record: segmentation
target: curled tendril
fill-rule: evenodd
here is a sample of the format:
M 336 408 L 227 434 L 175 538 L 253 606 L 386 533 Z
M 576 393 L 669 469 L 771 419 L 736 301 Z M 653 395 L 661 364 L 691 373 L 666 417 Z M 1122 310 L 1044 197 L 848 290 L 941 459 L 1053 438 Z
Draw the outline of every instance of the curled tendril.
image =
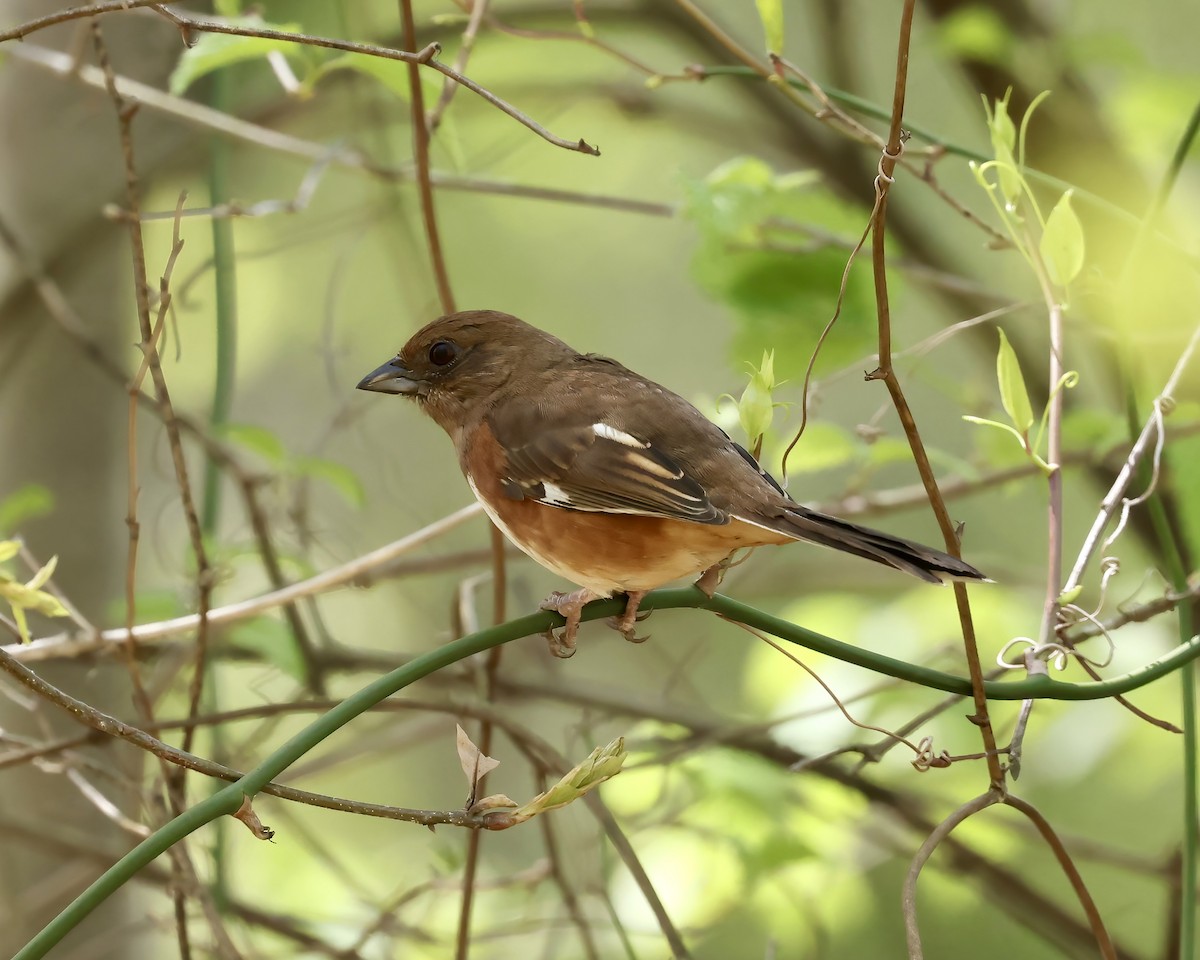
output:
M 1052 665 L 1059 671 L 1063 670 L 1072 651 L 1064 645 L 1057 643 L 1040 644 L 1028 637 L 1016 637 L 1007 642 L 997 654 L 996 662 L 1000 668 L 1010 670 L 1027 670 L 1032 674 L 1037 672 L 1036 663 L 1040 662 Z M 1026 647 L 1020 662 L 1013 662 L 1006 657 L 1012 648 L 1022 645 Z
M 953 759 L 947 750 L 943 749 L 940 753 L 935 753 L 933 749 L 933 738 L 928 736 L 921 739 L 917 746 L 916 755 L 911 762 L 913 767 L 919 772 L 926 772 L 932 768 L 946 768 L 952 764 Z
M 1158 486 L 1165 435 L 1164 418 L 1167 412 L 1168 400 L 1165 395 L 1156 399 L 1151 419 L 1154 425 L 1154 444 L 1151 477 L 1144 491 L 1135 497 L 1122 497 L 1120 514 L 1115 529 L 1103 543 L 1100 549 L 1108 550 L 1121 534 L 1126 526 L 1132 508 L 1142 503 L 1152 495 Z

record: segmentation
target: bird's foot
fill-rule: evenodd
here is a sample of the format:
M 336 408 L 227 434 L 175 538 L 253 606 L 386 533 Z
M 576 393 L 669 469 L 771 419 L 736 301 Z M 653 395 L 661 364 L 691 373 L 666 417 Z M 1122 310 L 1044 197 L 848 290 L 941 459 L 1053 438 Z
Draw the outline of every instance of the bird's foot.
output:
M 609 618 L 607 622 L 611 627 L 621 633 L 626 640 L 633 643 L 642 643 L 649 639 L 649 635 L 638 637 L 636 633 L 636 624 L 650 615 L 651 611 L 644 611 L 639 614 L 638 607 L 646 592 L 628 592 L 626 609 L 620 617 Z
M 695 586 L 711 599 L 715 593 L 731 563 L 732 555 L 711 566 L 702 573 L 699 579 L 695 582 Z
M 564 617 L 567 623 L 559 630 L 550 627 L 544 634 L 551 654 L 559 658 L 568 658 L 574 655 L 576 648 L 576 639 L 583 607 L 592 600 L 597 598 L 597 594 L 585 589 L 581 589 L 570 593 L 555 591 L 540 604 L 540 609 L 554 611 Z

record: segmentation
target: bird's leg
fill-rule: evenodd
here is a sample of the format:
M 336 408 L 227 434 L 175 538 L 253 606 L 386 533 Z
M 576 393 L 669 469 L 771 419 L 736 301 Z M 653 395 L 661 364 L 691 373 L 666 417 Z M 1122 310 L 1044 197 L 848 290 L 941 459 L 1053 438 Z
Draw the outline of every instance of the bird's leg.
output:
M 648 610 L 639 616 L 638 608 L 647 591 L 629 591 L 627 595 L 626 609 L 620 617 L 610 618 L 607 622 L 629 642 L 640 643 L 649 639 L 649 635 L 641 637 L 636 635 L 636 623 L 650 614 Z
M 731 554 L 705 570 L 695 584 L 707 597 L 712 598 L 720 584 L 727 570 L 731 564 L 732 554 Z
M 547 641 L 551 654 L 560 658 L 568 658 L 574 655 L 576 648 L 576 636 L 579 626 L 582 609 L 590 601 L 598 598 L 598 595 L 586 589 L 582 588 L 570 593 L 555 591 L 540 604 L 540 609 L 557 612 L 566 619 L 566 624 L 559 633 L 550 627 L 544 635 Z

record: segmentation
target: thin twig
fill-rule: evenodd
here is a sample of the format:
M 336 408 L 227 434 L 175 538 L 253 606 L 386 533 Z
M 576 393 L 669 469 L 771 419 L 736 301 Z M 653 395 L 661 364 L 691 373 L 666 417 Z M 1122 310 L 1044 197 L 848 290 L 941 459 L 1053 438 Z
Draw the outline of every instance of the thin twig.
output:
M 1196 326 L 1162 390 L 1154 402 L 1155 411 L 1148 419 L 1112 485 L 1100 504 L 1100 510 L 1085 539 L 1069 575 L 1063 587 L 1063 591 L 1070 591 L 1080 584 L 1087 566 L 1100 544 L 1104 531 L 1122 504 L 1125 492 L 1132 480 L 1143 457 L 1159 439 L 1160 405 L 1170 402 L 1200 340 L 1200 326 Z
M 0 648 L 0 668 L 40 696 L 62 708 L 78 721 L 105 735 L 123 740 L 154 755 L 163 761 L 227 782 L 234 782 L 244 777 L 241 772 L 178 749 L 134 726 L 96 709 L 53 686 Z M 420 810 L 373 804 L 327 796 L 272 783 L 263 788 L 262 792 L 285 799 L 334 810 L 431 826 L 440 824 L 476 828 L 485 825 L 483 820 L 462 810 Z M 295 706 L 301 709 L 326 710 L 336 705 L 337 700 L 321 703 L 306 702 Z M 197 726 L 205 722 L 202 716 L 162 725 Z
M 852 725 L 858 728 L 880 734 L 894 742 L 902 743 L 918 756 L 923 752 L 903 735 L 893 731 L 857 720 L 850 712 L 832 688 L 818 673 L 789 651 L 760 631 L 741 623 L 722 617 L 729 623 L 749 633 L 784 656 L 805 671 L 825 692 L 841 715 Z
M 136 621 L 136 576 L 140 531 L 137 509 L 138 492 L 137 423 L 137 396 L 140 392 L 140 385 L 148 370 L 149 346 L 155 337 L 147 288 L 145 258 L 140 231 L 130 231 L 133 253 L 134 293 L 143 350 L 142 363 L 128 387 L 127 475 L 126 522 L 129 534 L 125 570 L 125 625 L 128 632 Z M 102 34 L 97 23 L 93 20 L 91 35 L 106 88 L 116 110 L 125 173 L 127 199 L 131 206 L 136 206 L 138 195 L 136 168 L 133 161 L 130 128 L 132 113 L 115 88 L 114 76 Z M 131 640 L 123 644 L 126 668 L 131 680 L 134 703 L 142 720 L 153 719 L 153 708 L 143 683 Z
M 115 74 L 98 20 L 91 20 L 92 41 L 116 115 L 124 168 L 126 204 L 131 216 L 128 226 L 131 243 L 135 292 L 143 361 L 129 388 L 129 434 L 128 524 L 131 537 L 126 568 L 126 660 L 144 720 L 153 717 L 150 701 L 140 683 L 131 634 L 136 610 L 135 589 L 139 532 L 137 498 L 136 416 L 142 378 L 149 372 L 168 439 L 178 490 L 197 570 L 196 581 L 198 616 L 192 679 L 189 688 L 189 715 L 197 713 L 205 674 L 208 634 L 207 617 L 213 586 L 202 529 L 192 493 L 178 425 L 158 353 L 158 343 L 170 305 L 170 277 L 182 246 L 179 217 L 174 222 L 172 247 L 159 285 L 157 319 L 152 321 L 145 250 L 140 219 L 140 187 L 131 131 L 137 106 L 126 102 L 117 90 Z M 181 960 L 191 960 L 186 905 L 194 869 L 185 844 L 173 845 L 170 856 L 179 882 L 172 889 Z M 163 775 L 173 816 L 181 815 L 184 805 L 182 770 L 163 767 Z M 212 914 L 214 935 L 223 957 L 238 957 L 216 914 Z M 189 728 L 184 733 L 184 751 L 190 751 L 193 733 Z M 184 207 L 185 195 L 181 194 L 176 209 Z
M 867 493 L 848 493 L 836 499 L 817 503 L 816 510 L 849 516 L 877 515 L 915 506 L 928 501 L 927 490 L 922 483 Z M 940 482 L 940 491 L 944 501 L 965 497 L 1024 478 L 1040 475 L 1043 471 L 1036 462 L 1028 461 L 1021 464 L 994 470 L 975 477 L 951 477 Z M 1092 448 L 1062 453 L 1062 466 L 1095 466 L 1105 463 L 1119 448 L 1115 446 L 1099 452 Z M 1172 437 L 1179 438 L 1200 434 L 1200 420 L 1173 429 Z
M 250 599 L 215 608 L 209 612 L 208 622 L 214 626 L 239 621 L 306 597 L 342 587 L 370 583 L 373 576 L 400 556 L 440 536 L 483 511 L 477 503 L 473 503 L 397 541 L 307 579 Z M 176 618 L 135 626 L 130 632 L 123 628 L 102 631 L 99 635 L 83 636 L 63 635 L 34 640 L 31 644 L 0 647 L 21 662 L 33 662 L 63 657 L 74 657 L 113 648 L 128 637 L 140 644 L 171 638 L 195 630 L 200 619 L 196 613 Z
M 197 629 L 192 681 L 189 688 L 190 713 L 197 712 L 202 688 L 208 636 L 208 613 L 213 585 L 200 519 L 193 496 L 180 431 L 158 354 L 157 341 L 170 305 L 170 276 L 182 246 L 179 217 L 175 219 L 171 252 L 159 286 L 157 325 L 152 325 L 148 295 L 145 252 L 140 219 L 140 189 L 132 141 L 132 123 L 136 108 L 127 103 L 117 90 L 116 79 L 97 23 L 93 20 L 92 25 L 99 63 L 105 77 L 108 92 L 118 116 L 126 183 L 126 201 L 131 218 L 128 224 L 132 244 L 135 291 L 142 338 L 141 349 L 144 355 L 141 369 L 130 389 L 130 422 L 134 424 L 142 371 L 148 369 L 167 434 L 180 500 L 196 564 L 197 608 Z M 136 563 L 136 462 L 131 452 L 130 502 L 131 556 L 127 580 L 127 635 L 132 646 L 133 589 L 132 576 Z M 185 749 L 190 749 L 190 735 L 185 731 Z M 177 209 L 182 209 L 185 197 L 181 194 Z M 131 437 L 131 450 L 136 448 Z
M 409 86 L 413 152 L 423 225 L 443 314 L 455 313 L 456 309 L 440 238 L 430 177 L 429 156 L 429 130 L 426 119 L 420 73 L 421 63 L 415 59 L 406 60 Z M 416 35 L 411 0 L 400 0 L 404 45 L 416 49 Z
M 0 216 L 0 242 L 4 243 L 30 280 L 50 315 L 67 335 L 79 345 L 86 357 L 113 381 L 127 387 L 126 375 L 121 366 L 108 356 L 55 282 L 25 250 L 5 221 Z M 283 589 L 287 584 L 270 537 L 266 516 L 258 500 L 258 490 L 264 479 L 243 469 L 226 445 L 185 414 L 176 411 L 176 420 L 181 430 L 201 445 L 207 457 L 233 476 L 243 496 L 246 512 L 255 535 L 268 580 L 275 590 Z M 305 626 L 294 603 L 285 603 L 284 610 L 307 667 L 313 655 Z M 153 397 L 139 390 L 136 395 L 138 404 L 161 418 L 162 410 Z M 146 374 L 146 361 L 145 357 L 134 380 L 140 381 Z M 165 315 L 161 311 L 156 326 L 156 337 L 160 336 Z M 98 636 L 94 628 L 83 628 L 81 636 Z M 183 210 L 177 205 L 174 217 L 180 216 Z M 320 679 L 318 674 L 315 678 L 318 692 Z
M 649 78 L 661 77 L 661 73 L 643 62 L 588 32 L 579 31 L 537 30 L 514 27 L 501 21 L 489 12 L 484 16 L 488 26 L 503 34 L 519 38 L 539 41 L 544 40 L 582 43 L 604 52 Z M 467 9 L 468 0 L 453 0 L 460 8 Z
M 671 920 L 648 875 L 642 866 L 632 845 L 616 820 L 599 795 L 595 791 L 584 794 L 583 801 L 602 826 L 612 845 L 635 880 L 670 948 L 672 960 L 690 960 L 691 956 L 679 931 Z
M 574 141 L 558 137 L 515 107 L 470 79 L 435 59 L 440 47 L 435 43 L 417 52 L 408 52 L 366 43 L 276 30 L 264 27 L 254 27 L 236 23 L 201 19 L 159 8 L 160 12 L 183 30 L 261 38 L 312 46 L 426 66 L 467 88 L 550 143 L 567 150 L 598 156 L 599 150 L 582 139 Z
M 22 40 L 27 36 L 40 30 L 77 19 L 90 18 L 109 13 L 150 6 L 165 2 L 178 2 L 178 0 L 108 0 L 108 1 L 59 11 L 24 23 L 16 27 L 0 32 L 0 43 L 12 40 Z
M 1134 622 L 1144 622 L 1176 608 L 1181 604 L 1200 598 L 1200 579 L 1185 591 L 1169 591 L 1163 596 L 1125 610 L 1098 625 L 1088 622 L 1083 622 L 1071 627 L 1070 639 L 1072 643 L 1118 629 L 1126 624 Z
M 467 24 L 462 35 L 461 44 L 452 69 L 460 74 L 465 71 L 475 43 L 479 28 L 488 9 L 489 0 L 472 0 Z M 447 79 L 436 103 L 429 112 L 425 122 L 430 135 L 436 131 L 458 88 L 458 84 L 451 79 Z M 405 42 L 409 46 L 416 46 L 411 38 Z
M 1078 898 L 1094 934 L 1102 957 L 1106 960 L 1117 960 L 1116 951 L 1097 908 L 1071 856 L 1045 817 L 1031 804 L 1017 797 L 1009 795 L 1004 797 L 1001 802 L 1021 812 L 1033 823 L 1061 866 Z
M 192 126 L 212 131 L 220 135 L 314 163 L 326 162 L 350 171 L 388 181 L 405 181 L 413 179 L 414 173 L 411 169 L 380 165 L 353 149 L 317 143 L 222 113 L 198 102 L 172 95 L 149 85 L 118 75 L 117 86 L 122 95 L 137 100 L 141 105 Z M 613 209 L 659 217 L 672 217 L 678 213 L 679 205 L 506 182 L 431 170 L 431 182 L 436 186 L 451 190 L 519 197 Z M 49 71 L 58 77 L 100 89 L 104 88 L 103 76 L 97 68 L 88 64 L 78 64 L 67 54 L 30 44 L 20 44 L 4 50 L 6 55 Z M 217 211 L 237 215 L 238 205 Z
M 935 850 L 951 833 L 957 826 L 974 814 L 998 802 L 1000 798 L 998 791 L 991 790 L 969 801 L 958 808 L 932 830 L 911 861 L 905 880 L 902 897 L 902 908 L 906 932 L 907 951 L 909 960 L 923 960 L 923 953 L 916 913 L 916 900 L 917 882 L 923 867 Z

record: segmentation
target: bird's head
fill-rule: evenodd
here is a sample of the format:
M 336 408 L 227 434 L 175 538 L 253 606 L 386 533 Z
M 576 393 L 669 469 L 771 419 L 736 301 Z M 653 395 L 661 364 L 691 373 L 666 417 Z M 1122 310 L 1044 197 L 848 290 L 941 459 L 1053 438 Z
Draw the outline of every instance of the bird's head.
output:
M 521 378 L 522 371 L 539 370 L 576 354 L 574 350 L 558 339 L 510 315 L 494 311 L 464 311 L 439 318 L 413 335 L 396 357 L 369 373 L 359 383 L 357 389 L 415 397 L 426 412 L 450 434 L 463 425 L 473 410 Z

